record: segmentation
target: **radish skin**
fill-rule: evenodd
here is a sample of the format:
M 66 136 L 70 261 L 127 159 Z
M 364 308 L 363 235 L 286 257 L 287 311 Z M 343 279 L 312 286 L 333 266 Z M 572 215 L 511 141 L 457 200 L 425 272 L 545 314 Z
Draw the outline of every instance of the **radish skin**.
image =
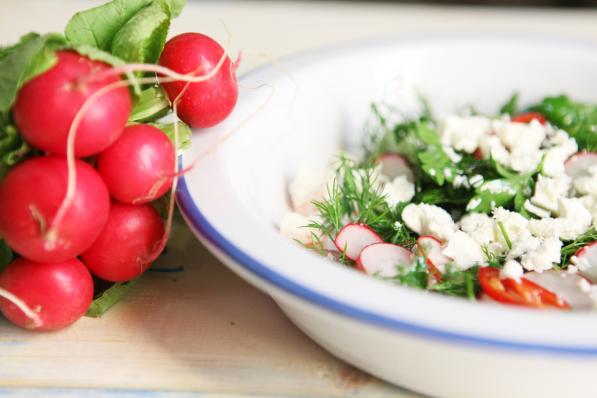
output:
M 97 167 L 100 174 L 106 183 L 112 196 L 124 203 L 135 204 L 147 203 L 157 199 L 165 194 L 171 187 L 175 171 L 175 149 L 169 138 L 161 130 L 149 125 L 140 124 L 128 126 L 118 140 L 98 157 Z
M 10 293 L 28 308 L 32 310 L 35 316 L 23 310 L 22 305 L 8 297 L 0 298 L 0 310 L 5 317 L 19 327 L 43 331 L 49 331 L 61 329 L 73 323 L 85 314 L 93 298 L 93 283 L 90 273 L 78 259 L 72 259 L 62 262 L 46 264 L 30 261 L 22 258 L 14 261 L 0 274 L 0 288 Z
M 33 158 L 19 164 L 11 169 L 0 184 L 0 233 L 12 249 L 30 260 L 42 262 L 58 262 L 65 261 L 82 253 L 92 244 L 105 224 L 108 216 L 110 205 L 108 190 L 100 175 L 88 164 L 79 160 L 75 160 L 75 168 L 78 172 L 76 188 L 72 203 L 55 232 L 53 239 L 48 239 L 49 227 L 53 222 L 67 189 L 68 169 L 66 159 L 59 157 L 48 156 Z
M 132 205 L 114 202 L 106 225 L 98 238 L 88 250 L 81 255 L 82 260 L 92 273 L 102 279 L 113 282 L 121 282 L 128 281 L 137 277 L 144 273 L 161 252 L 161 243 L 165 233 L 163 221 L 155 209 L 148 204 L 140 205 Z
M 94 93 L 116 82 L 125 82 L 118 76 L 110 76 L 99 78 L 94 76 L 110 69 L 109 65 L 91 60 L 72 51 L 57 51 L 58 62 L 51 69 L 31 80 L 20 89 L 13 110 L 15 122 L 23 136 L 31 145 L 43 151 L 62 155 L 66 154 L 69 129 L 76 115 L 81 108 Z M 129 92 L 125 87 L 116 87 L 93 101 L 93 107 L 80 122 L 78 136 L 75 145 L 75 156 L 84 157 L 99 153 L 115 141 L 122 132 L 130 115 L 132 104 Z
M 238 86 L 235 74 L 237 65 L 232 63 L 222 47 L 210 37 L 197 33 L 185 33 L 168 40 L 160 57 L 159 64 L 181 73 L 205 73 L 216 68 L 219 59 L 225 56 L 225 60 L 220 70 L 210 79 L 200 83 L 187 84 L 181 82 L 161 83 L 172 102 L 182 93 L 178 107 L 178 115 L 182 121 L 196 128 L 205 128 L 214 126 L 223 120 L 232 112 L 238 97 Z

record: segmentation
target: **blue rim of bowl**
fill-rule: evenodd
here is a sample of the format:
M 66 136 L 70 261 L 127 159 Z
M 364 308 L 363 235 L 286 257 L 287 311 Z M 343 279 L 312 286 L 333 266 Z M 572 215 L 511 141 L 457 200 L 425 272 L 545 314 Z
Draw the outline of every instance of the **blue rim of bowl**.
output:
M 420 337 L 489 348 L 529 352 L 536 352 L 574 356 L 597 357 L 597 347 L 570 346 L 522 342 L 464 334 L 421 325 L 408 321 L 375 313 L 340 301 L 298 283 L 275 271 L 267 265 L 246 253 L 220 233 L 200 210 L 193 199 L 184 176 L 179 178 L 176 197 L 179 208 L 190 227 L 230 259 L 258 278 L 294 296 L 346 317 L 392 330 Z M 353 48 L 363 44 L 377 43 L 398 39 L 390 37 L 380 40 L 370 39 L 328 47 L 324 47 L 285 57 L 280 61 L 290 61 L 309 57 L 324 51 L 341 51 L 347 48 Z M 554 40 L 560 43 L 579 45 L 596 49 L 596 42 L 577 39 L 564 39 L 560 37 Z M 435 36 L 427 34 L 401 35 L 399 40 L 423 39 Z M 548 41 L 554 38 L 544 35 L 539 36 L 525 35 L 537 41 Z M 246 77 L 262 71 L 268 66 L 256 68 L 243 76 Z M 521 37 L 514 35 L 499 35 L 501 39 Z M 464 38 L 457 33 L 447 35 L 453 38 Z M 183 155 L 178 158 L 182 167 Z M 495 34 L 487 36 L 496 38 Z

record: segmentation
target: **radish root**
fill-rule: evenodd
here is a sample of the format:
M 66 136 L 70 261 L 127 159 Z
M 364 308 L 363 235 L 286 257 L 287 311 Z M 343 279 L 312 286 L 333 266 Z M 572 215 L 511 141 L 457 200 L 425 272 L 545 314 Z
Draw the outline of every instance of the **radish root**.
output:
M 32 309 L 22 300 L 10 292 L 4 289 L 0 288 L 0 297 L 4 298 L 10 302 L 23 312 L 26 317 L 31 321 L 30 328 L 34 329 L 42 325 L 43 323 L 38 313 Z

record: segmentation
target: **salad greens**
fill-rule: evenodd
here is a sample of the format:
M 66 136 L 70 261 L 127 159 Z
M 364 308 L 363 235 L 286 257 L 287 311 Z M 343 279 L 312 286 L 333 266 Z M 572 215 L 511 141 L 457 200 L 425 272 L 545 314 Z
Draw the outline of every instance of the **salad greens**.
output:
M 597 106 L 574 101 L 564 94 L 556 97 L 548 97 L 539 103 L 529 107 L 529 110 L 539 112 L 545 116 L 551 123 L 558 127 L 563 129 L 571 136 L 575 139 L 580 150 L 592 151 L 597 151 Z
M 525 220 L 541 219 L 538 215 L 531 213 L 526 206 L 533 197 L 539 176 L 544 174 L 545 151 L 536 168 L 524 172 L 514 170 L 491 157 L 447 148 L 442 141 L 438 125 L 425 101 L 424 112 L 417 118 L 404 119 L 392 125 L 376 103 L 371 106 L 373 122 L 367 125 L 368 141 L 365 157 L 360 161 L 352 160 L 343 154 L 339 157 L 332 182 L 328 184 L 325 198 L 312 201 L 317 212 L 306 227 L 311 228 L 311 243 L 304 245 L 324 255 L 330 256 L 330 249 L 325 242 L 334 241 L 341 230 L 350 224 L 364 224 L 378 234 L 381 240 L 411 250 L 414 257 L 411 265 L 396 265 L 395 276 L 373 275 L 406 286 L 475 300 L 488 285 L 502 283 L 482 281 L 480 275 L 492 275 L 491 272 L 480 272 L 481 268 L 503 269 L 505 263 L 520 256 L 510 257 L 506 254 L 523 246 L 505 221 L 495 220 L 497 240 L 503 242 L 504 249 L 496 251 L 488 244 L 481 246 L 488 267 L 473 266 L 458 268 L 449 262 L 441 269 L 441 279 L 430 269 L 427 254 L 417 248 L 417 234 L 407 227 L 402 212 L 409 203 L 441 206 L 456 220 L 469 213 L 488 214 L 498 207 Z M 548 97 L 538 103 L 524 108 L 520 107 L 518 94 L 514 94 L 500 109 L 500 115 L 508 115 L 505 120 L 519 116 L 525 117 L 524 121 L 512 120 L 519 123 L 530 123 L 537 114 L 553 126 L 560 128 L 576 141 L 579 151 L 597 151 L 597 106 L 575 102 L 566 96 Z M 382 154 L 397 154 L 407 161 L 414 176 L 414 197 L 408 201 L 390 205 L 384 187 L 377 162 Z M 597 233 L 593 227 L 570 241 L 562 238 L 561 259 L 554 269 L 568 266 L 571 257 L 581 248 L 597 240 Z M 349 266 L 361 265 L 345 256 L 339 247 L 338 261 Z M 560 306 L 546 298 L 548 305 Z M 524 300 L 510 297 L 503 300 Z

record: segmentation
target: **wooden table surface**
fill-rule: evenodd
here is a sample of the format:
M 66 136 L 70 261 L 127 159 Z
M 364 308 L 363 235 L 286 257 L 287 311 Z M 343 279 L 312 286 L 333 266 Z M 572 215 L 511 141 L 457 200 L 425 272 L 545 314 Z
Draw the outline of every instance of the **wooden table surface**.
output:
M 183 397 L 192 396 L 213 397 L 413 397 L 417 395 L 381 382 L 331 357 L 295 328 L 283 315 L 272 300 L 231 273 L 202 247 L 183 226 L 176 231 L 170 253 L 161 260 L 161 266 L 183 266 L 183 272 L 169 273 L 149 272 L 132 289 L 128 296 L 101 319 L 86 318 L 63 332 L 41 334 L 22 331 L 0 319 L 0 397 L 89 397 L 93 396 L 126 397 Z M 243 71 L 266 61 L 259 53 L 275 57 L 318 46 L 360 38 L 416 32 L 477 30 L 519 32 L 538 32 L 597 40 L 597 10 L 523 10 L 352 3 L 220 1 L 204 2 L 191 0 L 184 13 L 174 24 L 172 32 L 201 31 L 225 42 L 228 28 L 231 34 L 230 50 L 243 49 L 245 53 Z M 99 1 L 2 0 L 3 10 L 0 14 L 0 42 L 11 42 L 27 31 L 60 31 L 70 15 Z

